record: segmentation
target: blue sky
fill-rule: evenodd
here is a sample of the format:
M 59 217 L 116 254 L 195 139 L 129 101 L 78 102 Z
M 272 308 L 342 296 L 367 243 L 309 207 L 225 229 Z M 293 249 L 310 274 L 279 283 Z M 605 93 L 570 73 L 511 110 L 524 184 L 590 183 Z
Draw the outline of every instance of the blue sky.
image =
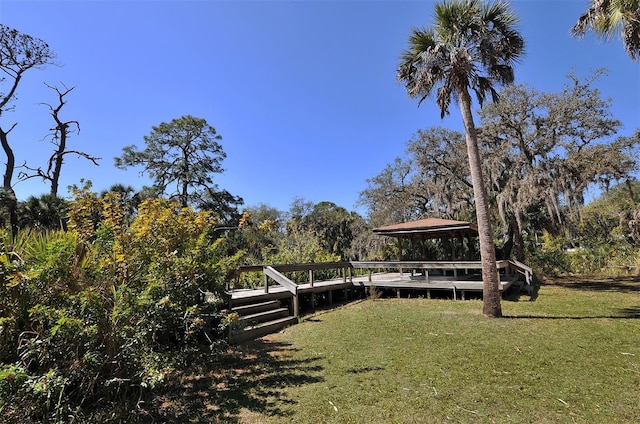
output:
M 26 160 L 30 166 L 44 166 L 52 148 L 45 138 L 52 123 L 43 102 L 56 103 L 54 93 L 43 84 L 75 86 L 60 117 L 80 122 L 81 132 L 72 138 L 69 146 L 102 158 L 99 166 L 69 155 L 62 173 L 60 195 L 67 195 L 66 187 L 88 178 L 98 192 L 120 182 L 138 189 L 150 182 L 134 168 L 125 171 L 115 168 L 113 158 L 122 154 L 122 147 L 132 144 L 144 149 L 143 136 L 150 134 L 151 127 L 188 114 L 204 119 L 219 132 L 227 158 L 223 163 L 226 171 L 215 179 L 220 187 L 244 198 L 246 207 L 263 203 L 286 211 L 296 196 L 313 202 L 330 201 L 353 211 L 367 179 L 375 176 L 396 157 L 404 155 L 405 144 L 418 129 L 439 125 L 461 130 L 459 110 L 443 120 L 433 102 L 427 100 L 418 108 L 395 79 L 395 70 L 411 29 L 431 24 L 434 1 L 57 1 L 1 0 L 0 23 L 46 41 L 57 56 L 59 66 L 27 72 L 19 88 L 15 111 L 4 115 L 3 125 L 19 122 L 10 136 L 19 165 Z M 521 20 L 519 28 L 526 41 L 527 56 L 516 66 L 516 81 L 542 91 L 560 91 L 570 71 L 585 77 L 598 68 L 607 67 L 610 73 L 596 83 L 604 98 L 611 98 L 613 115 L 625 124 L 618 135 L 630 135 L 640 127 L 640 65 L 629 58 L 618 38 L 605 42 L 591 35 L 578 41 L 568 31 L 588 5 L 586 0 L 519 0 L 511 3 Z M 49 186 L 35 179 L 14 185 L 20 200 L 47 192 Z

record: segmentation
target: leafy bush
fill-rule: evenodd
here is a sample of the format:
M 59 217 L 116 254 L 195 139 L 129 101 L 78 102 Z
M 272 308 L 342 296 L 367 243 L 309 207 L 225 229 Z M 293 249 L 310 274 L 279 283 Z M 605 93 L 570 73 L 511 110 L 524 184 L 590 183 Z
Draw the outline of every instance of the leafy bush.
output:
M 531 267 L 541 274 L 553 276 L 567 273 L 572 271 L 564 247 L 565 241 L 565 237 L 561 236 L 554 236 L 545 231 L 540 238 L 540 243 L 530 244 L 527 256 Z
M 205 347 L 207 352 L 225 344 L 224 279 L 236 265 L 238 257 L 226 257 L 226 239 L 214 237 L 215 218 L 209 212 L 197 212 L 162 199 L 149 200 L 140 204 L 138 215 L 130 222 L 119 208 L 124 207 L 115 194 L 99 198 L 85 189 L 70 203 L 70 231 L 32 232 L 18 243 L 5 241 L 0 250 L 0 343 L 0 418 L 21 417 L 26 421 L 59 422 L 76 415 L 79 408 L 97 402 L 117 401 L 127 403 L 126 393 L 147 391 L 162 384 L 167 373 Z

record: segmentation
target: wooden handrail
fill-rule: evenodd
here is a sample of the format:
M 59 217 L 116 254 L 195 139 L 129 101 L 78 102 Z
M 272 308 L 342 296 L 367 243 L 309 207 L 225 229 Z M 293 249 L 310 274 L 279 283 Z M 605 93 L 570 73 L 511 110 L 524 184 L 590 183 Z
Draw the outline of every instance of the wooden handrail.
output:
M 292 307 L 293 311 L 293 316 L 297 318 L 299 315 L 299 306 L 298 289 L 298 285 L 276 270 L 270 266 L 265 266 L 263 270 L 265 277 L 269 277 L 275 280 L 279 284 L 286 288 L 293 296 L 293 303 Z M 268 287 L 268 283 L 265 282 L 265 286 Z
M 341 262 L 310 263 L 286 264 L 256 265 L 244 265 L 236 267 L 236 274 L 240 274 L 246 272 L 261 272 L 265 266 L 269 266 L 280 272 L 292 272 L 299 271 L 318 270 L 333 269 L 348 268 L 352 267 L 351 262 L 345 261 Z
M 271 278 L 279 284 L 286 288 L 289 292 L 296 296 L 297 296 L 298 292 L 298 285 L 276 270 L 270 266 L 264 266 L 263 271 L 266 276 Z
M 301 264 L 286 264 L 260 265 L 238 266 L 235 271 L 236 276 L 246 272 L 262 272 L 266 266 L 281 273 L 286 272 L 337 269 L 373 269 L 396 268 L 416 269 L 420 268 L 455 269 L 481 268 L 482 261 L 345 261 L 343 262 L 311 263 Z M 502 260 L 495 262 L 498 269 L 506 268 L 510 266 L 527 272 L 532 273 L 532 269 L 523 263 L 513 260 Z
M 355 261 L 350 262 L 353 268 L 366 269 L 402 268 L 410 269 L 412 268 L 416 269 L 420 268 L 427 269 L 431 268 L 442 269 L 458 269 L 481 268 L 481 261 Z
M 253 272 L 263 272 L 266 266 L 280 273 L 289 272 L 294 272 L 309 271 L 310 275 L 309 282 L 313 284 L 314 279 L 312 271 L 321 270 L 341 269 L 345 270 L 349 269 L 349 276 L 353 268 L 351 262 L 345 261 L 339 262 L 312 263 L 284 264 L 262 265 L 245 265 L 237 266 L 233 274 L 233 278 L 237 283 L 242 273 Z M 233 288 L 227 282 L 227 290 L 232 290 Z M 342 277 L 346 279 L 346 272 L 344 272 Z M 268 291 L 267 286 L 266 289 Z
M 528 266 L 523 263 L 516 260 L 509 260 L 509 262 L 512 268 L 513 268 L 518 272 L 522 273 L 525 277 L 526 283 L 531 285 L 532 281 L 533 271 L 531 267 Z

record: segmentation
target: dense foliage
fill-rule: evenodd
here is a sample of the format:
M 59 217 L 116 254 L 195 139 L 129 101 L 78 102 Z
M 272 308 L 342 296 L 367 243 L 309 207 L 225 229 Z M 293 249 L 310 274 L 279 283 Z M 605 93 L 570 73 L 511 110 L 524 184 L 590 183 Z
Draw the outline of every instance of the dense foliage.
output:
M 81 408 L 119 400 L 128 408 L 127 393 L 142 393 L 162 384 L 164 377 L 193 355 L 210 355 L 224 345 L 224 300 L 222 293 L 225 277 L 235 266 L 237 256 L 226 256 L 226 240 L 215 236 L 216 219 L 208 212 L 197 212 L 164 199 L 147 200 L 139 205 L 137 216 L 129 223 L 118 193 L 109 193 L 101 198 L 88 190 L 78 190 L 70 206 L 69 231 L 23 231 L 15 241 L 5 231 L 0 248 L 0 273 L 4 282 L 0 286 L 0 409 L 6 419 L 40 422 L 57 422 L 74 415 Z
M 245 252 L 242 259 L 242 265 L 281 264 L 332 262 L 364 259 L 370 250 L 363 240 L 370 232 L 364 218 L 355 212 L 351 212 L 331 202 L 314 203 L 297 197 L 292 203 L 289 211 L 285 212 L 263 205 L 246 209 L 240 221 L 238 229 L 231 235 L 234 251 L 241 250 Z M 262 284 L 261 274 L 245 273 L 237 283 L 243 286 L 254 286 Z M 295 281 L 305 281 L 309 278 L 306 272 L 298 275 L 288 275 Z M 330 277 L 331 271 L 318 272 L 318 278 Z
M 607 274 L 611 275 L 632 273 L 636 274 L 640 273 L 640 183 L 636 180 L 627 180 L 605 192 L 597 199 L 582 208 L 580 218 L 568 222 L 564 230 L 553 234 L 546 230 L 529 242 L 528 255 L 530 262 L 541 275 L 552 275 L 572 273 L 581 274 Z

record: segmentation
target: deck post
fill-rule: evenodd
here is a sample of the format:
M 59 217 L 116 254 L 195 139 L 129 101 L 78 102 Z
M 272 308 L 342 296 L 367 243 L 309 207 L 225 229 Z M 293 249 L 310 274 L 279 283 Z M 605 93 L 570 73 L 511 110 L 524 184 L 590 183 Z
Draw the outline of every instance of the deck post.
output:
M 312 269 L 310 269 L 309 272 L 309 280 L 311 287 L 314 287 L 314 273 Z
M 293 297 L 293 316 L 296 318 L 300 317 L 299 316 L 299 299 L 297 294 L 296 293 Z
M 329 306 L 332 307 L 333 305 L 333 301 L 332 290 L 329 290 L 328 292 L 328 296 Z
M 265 287 L 265 293 L 269 293 L 268 278 L 266 274 L 267 273 L 263 273 L 263 280 Z

